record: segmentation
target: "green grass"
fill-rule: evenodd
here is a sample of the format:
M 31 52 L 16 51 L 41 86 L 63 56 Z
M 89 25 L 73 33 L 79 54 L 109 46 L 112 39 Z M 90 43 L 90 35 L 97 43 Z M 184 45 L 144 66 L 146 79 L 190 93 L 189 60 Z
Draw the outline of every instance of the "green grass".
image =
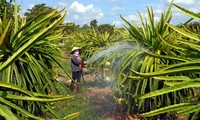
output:
M 101 120 L 101 118 L 100 116 L 96 114 L 96 109 L 94 105 L 87 100 L 87 96 L 83 93 L 87 90 L 86 86 L 83 85 L 80 93 L 76 92 L 76 90 L 72 93 L 71 91 L 70 93 L 71 95 L 75 95 L 75 98 L 71 100 L 64 101 L 60 101 L 53 103 L 53 106 L 54 108 L 61 117 L 65 117 L 65 116 L 73 113 L 80 112 L 80 115 L 76 118 L 73 120 L 86 120 L 84 119 L 91 120 Z M 60 86 L 59 88 L 59 92 L 64 94 L 67 95 L 67 91 L 64 90 L 66 89 L 62 87 L 64 86 Z M 52 117 L 52 115 L 47 115 L 48 117 Z

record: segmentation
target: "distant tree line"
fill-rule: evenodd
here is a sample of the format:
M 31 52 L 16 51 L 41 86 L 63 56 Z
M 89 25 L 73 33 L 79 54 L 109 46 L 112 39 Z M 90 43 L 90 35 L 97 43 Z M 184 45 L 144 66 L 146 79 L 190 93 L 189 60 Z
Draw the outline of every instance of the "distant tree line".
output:
M 86 24 L 84 24 L 84 25 L 80 27 L 80 25 L 76 25 L 75 23 L 64 23 L 62 24 L 66 26 L 65 31 L 65 33 L 68 35 L 74 32 L 76 32 L 82 30 L 88 30 L 92 28 L 99 30 L 99 32 L 111 32 L 113 30 L 113 26 L 109 24 L 104 24 L 98 25 L 98 21 L 95 19 L 90 21 L 90 25 Z M 42 16 L 43 16 L 52 11 L 56 9 L 53 8 L 48 6 L 45 5 L 47 4 L 38 4 L 36 5 L 30 9 L 28 9 L 28 10 L 24 15 L 26 16 L 27 20 L 28 21 L 34 17 L 38 15 L 39 12 Z M 52 22 L 56 19 L 58 18 L 56 18 L 52 20 Z M 41 11 L 45 11 L 43 12 L 41 14 Z
M 80 31 L 86 31 L 91 29 L 95 29 L 99 31 L 100 33 L 107 32 L 112 32 L 114 28 L 114 26 L 109 24 L 102 24 L 98 25 L 98 21 L 96 19 L 92 19 L 94 20 L 91 20 L 89 25 L 87 24 L 85 24 L 81 26 L 74 23 L 73 22 L 69 23 L 62 23 L 62 27 L 63 25 L 65 28 L 63 33 L 66 35 L 70 35 L 72 33 Z M 40 16 L 43 16 L 49 13 L 55 9 L 46 5 L 47 4 L 41 3 L 43 4 L 37 4 L 26 12 L 24 15 L 26 17 L 27 21 L 31 20 L 34 17 L 40 14 Z M 13 6 L 12 4 L 13 0 L 11 0 L 8 2 L 5 0 L 0 0 L 0 16 L 2 19 L 3 12 L 6 10 L 8 16 L 12 17 L 13 15 Z M 200 26 L 198 22 L 192 22 L 190 25 L 190 27 L 195 27 Z M 52 22 L 58 18 L 58 17 L 51 19 Z M 42 11 L 44 12 L 41 12 Z

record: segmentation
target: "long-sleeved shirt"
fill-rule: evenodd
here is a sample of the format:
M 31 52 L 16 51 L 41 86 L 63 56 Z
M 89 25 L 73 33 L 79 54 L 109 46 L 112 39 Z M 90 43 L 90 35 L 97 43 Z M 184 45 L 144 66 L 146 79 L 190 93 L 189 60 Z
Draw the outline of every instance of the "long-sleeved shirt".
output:
M 72 54 L 71 57 L 71 67 L 72 71 L 81 71 L 81 70 L 79 65 L 82 65 L 82 61 L 81 61 L 78 59 L 79 55 Z

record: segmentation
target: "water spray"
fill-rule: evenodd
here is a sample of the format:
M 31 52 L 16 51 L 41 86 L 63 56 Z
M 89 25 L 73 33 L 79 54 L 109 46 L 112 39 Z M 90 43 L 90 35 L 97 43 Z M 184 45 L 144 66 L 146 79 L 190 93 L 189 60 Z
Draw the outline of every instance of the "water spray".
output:
M 99 62 L 97 61 L 100 60 L 105 57 L 110 55 L 116 52 L 120 52 L 121 50 L 121 52 L 130 50 L 134 50 L 138 49 L 138 48 L 135 43 L 131 42 L 133 43 L 125 41 L 122 41 L 120 42 L 115 43 L 111 46 L 110 46 L 107 48 L 101 51 L 94 55 L 86 61 L 88 62 L 86 63 L 90 64 L 95 62 Z
M 108 47 L 103 50 L 102 50 L 96 54 L 95 54 L 90 58 L 87 60 L 87 64 L 89 65 L 91 64 L 98 63 L 102 62 L 104 58 L 108 57 L 113 54 L 117 53 L 115 57 L 114 55 L 111 61 L 105 61 L 105 63 L 102 68 L 94 68 L 98 75 L 96 75 L 101 77 L 100 80 L 103 80 L 107 82 L 106 84 L 108 84 L 108 82 L 111 86 L 115 85 L 113 83 L 116 78 L 115 72 L 116 72 L 120 69 L 123 62 L 126 57 L 127 59 L 127 55 L 123 56 L 117 57 L 117 54 L 121 55 L 126 51 L 139 50 L 135 42 L 121 41 L 122 42 L 117 42 Z M 110 71 L 106 71 L 109 70 L 111 69 L 111 74 Z

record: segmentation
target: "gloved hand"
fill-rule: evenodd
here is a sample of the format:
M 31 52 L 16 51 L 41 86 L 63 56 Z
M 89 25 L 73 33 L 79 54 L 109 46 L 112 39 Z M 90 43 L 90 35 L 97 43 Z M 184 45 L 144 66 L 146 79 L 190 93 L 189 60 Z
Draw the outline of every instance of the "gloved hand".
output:
M 85 64 L 87 64 L 87 62 L 85 61 L 82 62 Z

